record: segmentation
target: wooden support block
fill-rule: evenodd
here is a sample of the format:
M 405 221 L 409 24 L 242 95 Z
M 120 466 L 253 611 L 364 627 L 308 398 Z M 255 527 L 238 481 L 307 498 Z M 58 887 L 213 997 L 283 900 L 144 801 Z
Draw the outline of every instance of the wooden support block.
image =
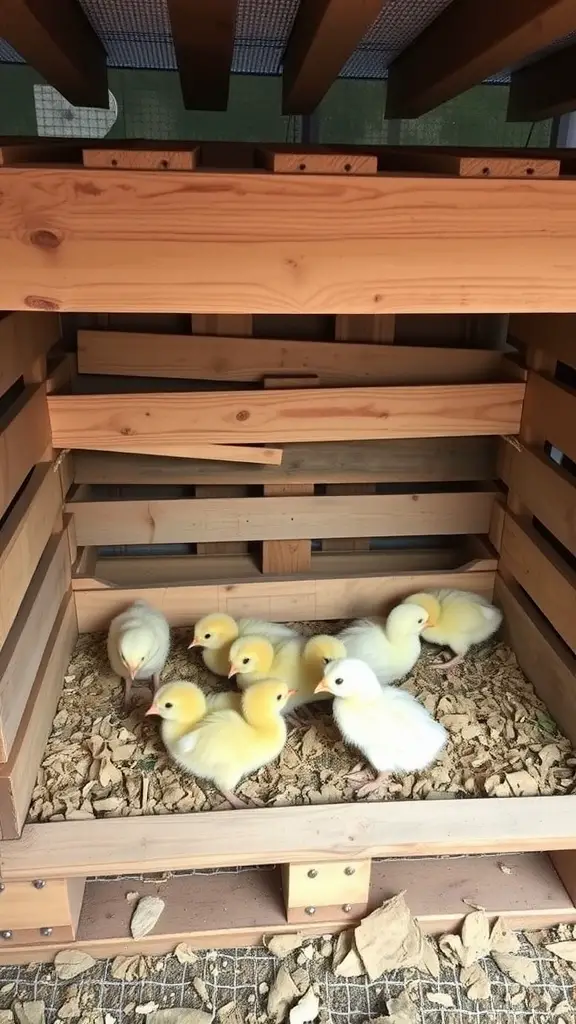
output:
M 507 121 L 537 121 L 546 118 L 557 118 L 576 109 L 576 88 L 573 71 L 576 60 L 576 45 L 570 45 L 561 47 L 528 64 L 512 72 L 510 83 L 507 116 Z
M 355 315 L 341 314 L 336 316 L 335 325 L 335 337 L 337 341 L 357 343 L 390 344 L 394 343 L 395 325 L 395 314 Z M 410 350 L 406 350 L 406 364 L 410 356 Z M 446 358 L 450 358 L 446 351 Z M 429 366 L 433 365 L 432 359 Z M 420 354 L 424 354 L 419 349 Z
M 571 366 L 576 366 L 576 314 L 561 314 L 547 313 L 545 314 L 512 314 L 509 319 L 509 339 L 512 344 L 516 341 L 529 349 L 544 351 L 561 361 Z
M 9 945 L 24 944 L 47 944 L 73 941 L 76 937 L 85 888 L 85 878 L 43 880 L 39 878 L 29 881 L 3 883 L 0 904 L 0 933 L 10 932 Z
M 72 593 L 68 592 L 63 599 L 41 660 L 25 711 L 16 736 L 8 761 L 0 766 L 0 831 L 3 839 L 15 839 L 19 837 L 25 822 L 37 774 L 52 725 L 72 651 L 78 634 L 76 615 Z
M 257 150 L 257 158 L 261 164 L 269 170 L 278 173 L 331 174 L 375 174 L 378 169 L 378 161 L 376 156 L 372 154 L 337 152 L 333 150 L 320 148 L 316 150 L 302 149 L 291 151 L 284 149 L 263 149 Z
M 367 913 L 371 875 L 371 860 L 356 860 L 352 858 L 348 861 L 317 861 L 282 865 L 282 880 L 287 919 L 290 924 L 304 923 L 313 920 L 318 922 L 340 920 L 344 922 L 356 921 Z
M 435 150 L 431 148 L 403 147 L 399 149 L 383 149 L 378 154 L 378 167 L 380 171 L 433 173 L 475 178 L 481 177 L 512 178 L 558 178 L 560 174 L 560 159 L 537 157 L 528 149 L 523 154 L 483 150 L 477 153 L 472 150 L 462 152 L 447 150 Z
M 236 336 L 241 337 L 251 337 L 253 330 L 253 314 L 241 314 L 237 315 L 225 314 L 202 314 L 192 313 L 191 318 L 192 335 Z
M 199 159 L 200 147 L 194 147 L 189 150 L 130 149 L 82 149 L 82 155 L 84 167 L 95 168 L 116 168 L 128 170 L 153 170 L 160 171 L 164 170 L 179 171 L 194 170 L 197 166 Z
M 309 572 L 311 568 L 312 538 L 292 538 L 285 540 L 272 539 L 263 541 L 262 548 L 262 572 L 266 574 L 287 575 Z M 310 495 L 314 495 L 314 484 L 273 485 L 264 486 L 264 495 L 268 497 L 285 498 Z
M 62 353 L 57 358 L 54 364 L 48 368 L 45 384 L 47 394 L 57 392 L 67 387 L 77 374 L 77 358 L 76 353 Z
M 370 548 L 370 537 L 352 537 L 350 538 L 330 538 L 322 539 L 322 551 L 368 551 Z M 376 485 L 372 484 L 359 485 L 354 484 L 348 485 L 326 485 L 326 495 L 349 495 L 376 494 Z
M 202 556 L 240 554 L 245 553 L 247 549 L 246 541 L 224 541 L 213 543 L 200 543 L 196 545 L 197 554 Z M 197 498 L 218 498 L 222 499 L 244 497 L 247 493 L 244 487 L 237 485 L 214 486 L 206 485 L 196 485 L 195 494 Z
M 542 443 L 547 440 L 575 462 L 576 460 L 576 431 L 574 427 L 576 420 L 576 390 L 553 381 L 538 373 L 531 371 L 528 378 L 522 416 L 520 433 L 522 440 L 529 444 Z
M 40 462 L 51 439 L 47 402 L 43 387 L 38 386 L 24 391 L 0 420 L 0 516 L 4 513 L 34 465 Z

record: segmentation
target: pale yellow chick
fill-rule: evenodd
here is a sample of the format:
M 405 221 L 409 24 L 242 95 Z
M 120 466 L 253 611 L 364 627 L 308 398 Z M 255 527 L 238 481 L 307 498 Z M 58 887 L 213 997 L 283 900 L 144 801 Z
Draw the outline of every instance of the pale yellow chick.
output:
M 166 745 L 173 759 L 187 771 L 216 785 L 233 807 L 246 806 L 233 791 L 244 776 L 258 770 L 278 757 L 286 742 L 286 725 L 281 714 L 290 694 L 287 684 L 277 680 L 266 680 L 249 688 L 241 697 L 241 712 L 230 709 L 211 711 L 192 728 L 170 740 Z M 158 713 L 167 721 L 174 721 L 175 703 L 174 694 L 166 693 L 162 689 L 149 713 Z
M 230 708 L 239 711 L 241 706 L 241 695 L 233 691 L 214 694 L 206 694 L 194 683 L 187 681 L 176 681 L 165 684 L 157 692 L 153 702 L 145 715 L 158 715 L 162 716 L 161 735 L 165 746 L 171 754 L 171 747 L 184 735 L 195 727 L 210 711 Z
M 297 636 L 296 630 L 283 624 L 254 619 L 236 619 L 224 613 L 217 612 L 208 615 L 199 620 L 195 626 L 193 639 L 188 648 L 201 647 L 203 660 L 207 668 L 216 675 L 225 677 L 229 675 L 229 655 L 231 645 L 238 637 L 253 634 L 264 636 L 275 642 Z
M 336 636 L 318 635 L 307 640 L 299 637 L 274 645 L 263 636 L 250 636 L 239 638 L 232 646 L 230 652 L 230 676 L 236 675 L 238 686 L 243 690 L 262 679 L 272 676 L 283 680 L 294 691 L 286 706 L 287 713 L 305 704 L 324 699 L 328 696 L 315 694 L 315 686 L 322 679 L 327 663 L 346 656 L 346 647 Z
M 348 657 L 362 660 L 369 665 L 382 685 L 389 685 L 405 677 L 413 668 L 421 653 L 420 636 L 428 621 L 427 609 L 417 606 L 416 602 L 412 605 L 401 604 L 392 609 L 385 622 L 371 619 L 356 620 L 338 634 L 340 640 L 344 643 Z
M 423 639 L 433 644 L 450 647 L 455 656 L 448 661 L 441 663 L 443 669 L 449 668 L 461 662 L 471 646 L 483 642 L 496 633 L 502 622 L 502 612 L 482 596 L 472 592 L 448 589 L 438 589 L 412 595 L 405 600 L 405 606 L 416 605 L 425 608 L 428 615 L 428 622 L 422 632 Z

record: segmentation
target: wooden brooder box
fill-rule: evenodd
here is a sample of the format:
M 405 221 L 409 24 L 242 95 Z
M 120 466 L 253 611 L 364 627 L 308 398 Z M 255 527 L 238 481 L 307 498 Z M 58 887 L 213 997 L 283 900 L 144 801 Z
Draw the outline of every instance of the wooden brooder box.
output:
M 322 174 L 321 152 L 310 167 L 302 151 L 284 175 L 274 158 L 263 162 L 273 170 L 210 170 L 198 149 L 186 170 L 173 170 L 169 152 L 152 171 L 153 155 L 130 151 L 56 151 L 56 163 L 32 166 L 33 152 L 4 150 L 0 181 L 0 306 L 1 363 L 0 532 L 0 962 L 39 960 L 72 943 L 97 954 L 171 949 L 178 941 L 219 945 L 258 941 L 265 931 L 339 929 L 385 896 L 407 887 L 412 908 L 432 931 L 458 922 L 470 897 L 514 923 L 576 921 L 576 796 L 354 804 L 25 824 L 31 795 L 78 632 L 105 630 L 110 617 L 140 593 L 162 608 L 173 625 L 186 625 L 213 608 L 280 620 L 337 619 L 380 612 L 393 600 L 424 586 L 456 586 L 495 596 L 505 611 L 507 636 L 521 666 L 566 736 L 576 742 L 576 511 L 573 463 L 576 458 L 576 291 L 576 183 L 551 159 L 557 177 L 514 178 L 514 155 L 497 165 L 499 177 L 467 178 L 458 154 L 428 176 L 376 173 L 378 161 L 345 154 L 346 175 Z M 127 938 L 127 875 L 176 871 L 163 890 L 168 908 L 154 932 L 137 943 Z M 511 312 L 507 338 L 496 342 L 489 314 Z M 137 553 L 122 546 L 188 545 L 181 553 Z M 207 875 L 187 872 L 227 866 L 248 869 Z

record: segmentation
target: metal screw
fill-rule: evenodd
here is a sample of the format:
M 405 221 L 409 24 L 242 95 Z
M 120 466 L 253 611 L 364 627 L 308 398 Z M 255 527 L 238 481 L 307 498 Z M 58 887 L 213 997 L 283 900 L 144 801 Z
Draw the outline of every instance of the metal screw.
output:
M 40 890 L 44 888 L 46 884 L 45 880 L 37 879 L 32 882 L 34 888 L 38 890 Z
M 12 931 L 10 930 L 5 930 L 0 932 L 0 937 L 4 940 L 10 940 L 12 937 Z
M 346 913 L 350 913 L 352 909 L 352 905 L 348 903 L 342 906 L 342 910 Z
M 310 916 L 313 916 L 316 912 L 316 908 L 313 906 L 309 906 L 305 908 L 305 912 Z
M 355 873 L 355 868 L 349 866 L 345 868 L 344 873 L 347 876 L 353 876 Z
M 4 892 L 5 890 L 5 884 L 2 882 L 0 882 L 0 893 Z
M 42 937 L 49 937 L 51 936 L 53 931 L 52 927 L 44 927 L 40 928 L 40 933 Z
M 319 872 L 315 869 L 310 869 L 307 874 L 309 878 L 313 879 L 317 877 L 318 873 Z

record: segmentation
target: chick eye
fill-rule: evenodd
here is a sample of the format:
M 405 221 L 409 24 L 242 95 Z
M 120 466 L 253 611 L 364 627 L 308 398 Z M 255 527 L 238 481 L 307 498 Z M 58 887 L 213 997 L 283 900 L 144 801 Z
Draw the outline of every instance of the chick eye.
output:
M 242 664 L 247 665 L 249 662 L 249 658 L 247 657 L 242 660 Z
M 211 638 L 211 634 L 210 633 L 206 633 L 204 637 L 205 640 L 209 640 Z
M 278 700 L 276 701 L 281 701 L 282 697 L 282 694 L 278 694 L 276 699 Z
M 323 662 L 326 666 L 327 665 L 330 663 L 331 659 L 327 657 L 323 658 Z
M 337 685 L 342 685 L 344 682 L 343 678 L 338 678 L 334 680 L 336 686 Z
M 166 702 L 164 705 L 165 709 L 171 709 L 173 706 L 172 702 Z

